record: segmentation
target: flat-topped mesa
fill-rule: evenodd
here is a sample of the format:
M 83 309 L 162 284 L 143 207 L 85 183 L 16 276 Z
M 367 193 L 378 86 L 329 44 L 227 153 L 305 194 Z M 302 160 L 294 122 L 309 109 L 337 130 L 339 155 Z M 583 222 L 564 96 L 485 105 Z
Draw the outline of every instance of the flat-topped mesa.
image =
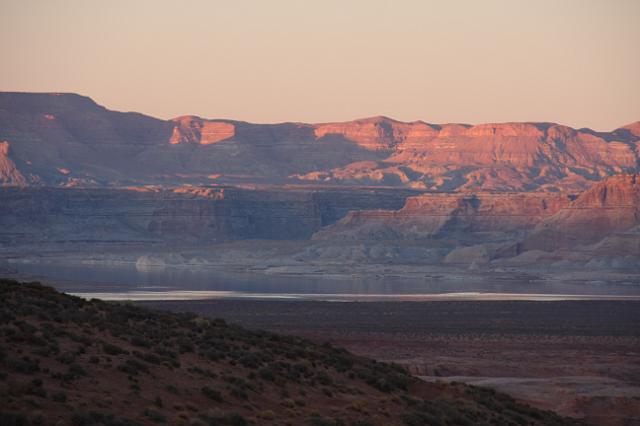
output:
M 233 122 L 206 120 L 196 116 L 184 116 L 172 119 L 175 124 L 169 143 L 172 144 L 193 143 L 203 145 L 209 145 L 229 139 L 235 136 L 236 128 Z
M 541 138 L 545 136 L 547 128 L 549 128 L 549 124 L 545 123 L 536 123 L 525 122 L 521 123 L 490 123 L 477 125 L 470 127 L 464 129 L 461 134 L 468 137 L 492 137 L 496 136 L 507 137 L 528 137 Z
M 439 125 L 426 123 L 422 121 L 406 122 L 397 121 L 384 116 L 378 116 L 359 120 L 335 123 L 323 123 L 314 125 L 316 137 L 320 138 L 329 135 L 340 135 L 361 145 L 376 149 L 390 149 L 396 146 L 405 147 L 415 142 L 426 141 L 435 138 L 464 137 L 464 138 L 521 137 L 543 138 L 546 134 L 546 129 L 551 125 L 547 123 L 496 123 L 482 124 L 474 126 L 456 123 Z
M 426 123 L 421 121 L 409 122 L 402 122 L 381 116 L 343 122 L 314 124 L 314 132 L 316 137 L 321 138 L 333 135 L 340 136 L 370 150 L 392 150 L 403 142 L 426 140 L 437 136 L 440 131 L 440 126 Z
M 179 185 L 190 184 L 299 184 L 389 186 L 441 191 L 568 191 L 581 190 L 609 175 L 640 172 L 640 123 L 633 123 L 612 132 L 597 132 L 587 129 L 576 129 L 552 123 L 494 123 L 474 125 L 460 124 L 431 124 L 420 121 L 403 122 L 384 117 L 375 117 L 346 122 L 309 124 L 303 123 L 256 124 L 231 120 L 209 120 L 194 116 L 162 120 L 136 113 L 111 111 L 97 104 L 89 98 L 73 94 L 29 93 L 0 93 L 0 140 L 11 143 L 11 160 L 17 171 L 34 184 L 66 186 L 70 180 L 108 186 L 159 184 Z M 12 184 L 6 174 L 0 177 L 0 185 Z
M 107 110 L 99 105 L 92 98 L 72 93 L 52 93 L 0 92 L 0 109 L 4 109 L 15 113 L 36 114 L 53 114 L 61 112 L 74 112 L 80 110 L 88 111 Z

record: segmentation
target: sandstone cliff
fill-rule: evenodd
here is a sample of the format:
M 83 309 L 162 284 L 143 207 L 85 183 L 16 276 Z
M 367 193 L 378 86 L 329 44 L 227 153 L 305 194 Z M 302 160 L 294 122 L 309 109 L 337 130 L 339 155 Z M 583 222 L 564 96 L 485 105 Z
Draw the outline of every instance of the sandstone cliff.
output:
M 640 268 L 640 177 L 636 174 L 611 177 L 578 194 L 524 193 L 424 194 L 408 198 L 403 208 L 395 211 L 381 210 L 351 212 L 333 225 L 326 226 L 314 234 L 315 248 L 307 249 L 305 258 L 347 258 L 358 257 L 359 261 L 391 261 L 396 263 L 437 262 L 467 266 L 481 265 L 513 258 L 511 264 L 532 267 L 550 264 L 584 265 L 591 268 Z
M 640 176 L 636 174 L 611 177 L 597 184 L 580 194 L 576 200 L 536 226 L 535 230 L 520 244 L 520 250 L 524 251 L 537 249 L 551 251 L 561 248 L 570 248 L 582 245 L 597 243 L 607 237 L 613 237 L 614 234 L 628 231 L 640 224 Z
M 149 184 L 270 183 L 304 183 L 314 185 L 392 186 L 443 191 L 496 190 L 500 191 L 559 190 L 580 190 L 609 175 L 639 171 L 640 133 L 637 122 L 610 132 L 602 133 L 550 123 L 512 123 L 471 125 L 455 124 L 429 124 L 421 121 L 406 123 L 383 117 L 377 117 L 340 123 L 307 124 L 303 123 L 255 124 L 230 120 L 209 120 L 191 115 L 164 121 L 140 114 L 111 111 L 82 96 L 71 94 L 0 93 L 0 141 L 6 141 L 12 149 L 0 155 L 0 185 L 33 184 L 64 186 L 113 186 Z
M 115 245 L 126 243 L 162 243 L 177 241 L 198 245 L 234 240 L 256 239 L 277 240 L 304 240 L 324 226 L 334 223 L 350 211 L 376 208 L 399 209 L 411 192 L 402 190 L 365 190 L 361 191 L 339 190 L 310 191 L 302 190 L 248 190 L 236 188 L 213 188 L 183 187 L 171 190 L 154 187 L 114 189 L 109 188 L 21 188 L 0 188 L 0 245 L 34 245 L 42 242 L 65 243 L 107 243 Z
M 396 211 L 358 211 L 352 212 L 335 224 L 324 228 L 313 236 L 317 240 L 419 240 L 446 239 L 455 240 L 456 244 L 489 241 L 508 241 L 523 235 L 546 217 L 550 216 L 571 202 L 571 196 L 562 194 L 548 193 L 502 193 L 444 194 L 429 193 L 408 198 L 403 208 Z

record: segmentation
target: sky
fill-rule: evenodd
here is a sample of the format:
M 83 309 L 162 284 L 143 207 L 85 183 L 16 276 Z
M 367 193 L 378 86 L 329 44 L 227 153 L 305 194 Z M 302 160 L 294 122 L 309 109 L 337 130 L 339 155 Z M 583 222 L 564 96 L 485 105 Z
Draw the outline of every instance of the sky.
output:
M 450 0 L 446 1 L 410 0 L 268 0 L 184 0 L 179 2 L 159 0 L 0 0 L 0 91 L 73 92 L 89 96 L 112 110 L 143 112 L 163 119 L 192 114 L 208 118 L 229 118 L 261 123 L 291 121 L 316 122 L 339 121 L 382 115 L 405 121 L 421 120 L 432 123 L 465 122 L 549 121 L 606 131 L 640 119 L 640 0 Z

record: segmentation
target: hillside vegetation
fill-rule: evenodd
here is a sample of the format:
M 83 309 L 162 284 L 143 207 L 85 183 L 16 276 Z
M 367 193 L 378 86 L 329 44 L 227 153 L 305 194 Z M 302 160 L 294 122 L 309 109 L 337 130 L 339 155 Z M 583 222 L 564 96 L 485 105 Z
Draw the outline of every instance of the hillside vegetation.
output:
M 426 383 L 412 377 L 400 367 L 353 355 L 342 349 L 316 344 L 301 338 L 249 330 L 217 320 L 211 320 L 192 314 L 178 314 L 95 300 L 90 301 L 60 293 L 38 283 L 23 283 L 0 279 L 0 424 L 5 425 L 126 425 L 149 424 L 232 425 L 570 425 L 578 422 L 520 404 L 508 396 L 490 390 L 458 384 Z

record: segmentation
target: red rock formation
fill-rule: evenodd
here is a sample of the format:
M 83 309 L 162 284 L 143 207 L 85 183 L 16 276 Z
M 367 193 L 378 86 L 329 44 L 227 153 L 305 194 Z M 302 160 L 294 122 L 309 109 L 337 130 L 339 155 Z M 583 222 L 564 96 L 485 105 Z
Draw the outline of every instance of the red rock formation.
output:
M 568 195 L 544 193 L 484 193 L 468 194 L 444 194 L 430 193 L 408 198 L 403 208 L 396 211 L 384 211 L 380 210 L 352 212 L 337 223 L 322 230 L 314 235 L 315 240 L 391 240 L 400 239 L 407 240 L 440 238 L 471 242 L 503 241 L 507 239 L 512 239 L 535 227 L 541 220 L 552 215 L 570 202 Z
M 171 120 L 176 123 L 169 141 L 170 144 L 193 143 L 204 145 L 213 144 L 230 138 L 235 135 L 235 128 L 234 124 L 227 122 L 205 120 L 199 117 L 191 116 L 185 116 Z
M 611 177 L 595 185 L 578 196 L 576 200 L 539 224 L 531 235 L 523 241 L 520 247 L 522 251 L 538 249 L 548 251 L 564 248 L 573 248 L 581 245 L 597 243 L 606 237 L 619 232 L 623 232 L 640 225 L 640 175 L 636 174 Z
M 138 114 L 109 111 L 88 98 L 70 94 L 0 93 L 0 139 L 11 143 L 13 163 L 19 173 L 51 185 L 66 185 L 71 180 L 96 184 L 207 184 L 211 175 L 217 176 L 216 181 L 230 183 L 302 183 L 390 186 L 447 191 L 479 191 L 580 190 L 607 176 L 622 173 L 634 173 L 640 170 L 640 123 L 636 122 L 611 132 L 601 133 L 549 123 L 512 123 L 471 125 L 455 124 L 436 125 L 419 121 L 406 123 L 380 117 L 337 123 L 308 124 L 288 123 L 264 125 L 225 120 L 209 120 L 188 116 L 166 121 Z M 72 170 L 71 175 L 60 175 L 58 169 Z M 0 182 L 9 182 L 8 178 L 0 176 Z
M 626 130 L 631 135 L 637 138 L 640 138 L 640 121 L 636 121 L 636 122 L 628 124 L 629 125 L 624 126 L 617 130 Z
M 426 123 L 422 122 L 404 123 L 381 116 L 347 122 L 337 123 L 327 123 L 314 125 L 314 133 L 317 138 L 333 135 L 338 135 L 359 145 L 367 149 L 376 150 L 392 150 L 400 143 L 406 141 L 410 142 L 435 137 L 438 133 L 437 128 Z
M 587 130 L 577 130 L 556 124 L 538 123 L 510 123 L 469 126 L 459 125 L 429 126 L 423 123 L 400 123 L 380 117 L 374 121 L 362 120 L 352 123 L 340 123 L 339 127 L 329 126 L 334 134 L 339 133 L 363 146 L 389 150 L 390 156 L 365 173 L 359 172 L 358 179 L 383 184 L 388 173 L 393 173 L 393 167 L 404 166 L 412 176 L 409 183 L 401 180 L 403 184 L 437 190 L 476 190 L 480 189 L 503 190 L 527 190 L 538 187 L 545 189 L 580 189 L 589 186 L 589 182 L 609 175 L 638 169 L 640 138 L 634 134 L 634 125 L 628 126 L 623 134 L 620 130 L 606 134 L 600 134 Z M 324 171 L 323 180 L 351 183 L 354 179 L 348 167 Z M 297 177 L 312 181 L 317 175 L 313 173 Z M 366 124 L 369 133 L 361 131 Z
M 25 185 L 28 183 L 26 178 L 20 172 L 9 156 L 9 143 L 5 141 L 0 141 L 0 185 Z

